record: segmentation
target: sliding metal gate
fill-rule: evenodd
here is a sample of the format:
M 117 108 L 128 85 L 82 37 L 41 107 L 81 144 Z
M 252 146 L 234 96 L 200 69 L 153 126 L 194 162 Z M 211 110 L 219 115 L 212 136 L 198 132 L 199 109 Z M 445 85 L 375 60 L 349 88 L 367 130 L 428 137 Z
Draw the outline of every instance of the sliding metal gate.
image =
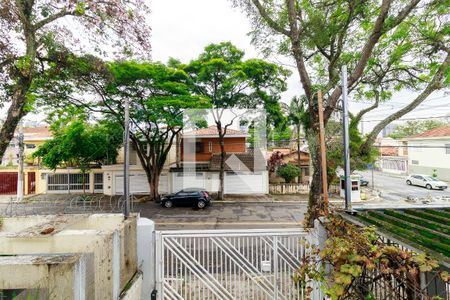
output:
M 166 231 L 156 232 L 156 281 L 158 293 L 158 299 L 255 299 L 259 300 L 286 299 L 305 299 L 303 291 L 294 284 L 292 277 L 306 251 L 305 240 L 310 240 L 308 233 L 299 229 L 269 229 L 265 230 L 210 230 L 188 231 Z

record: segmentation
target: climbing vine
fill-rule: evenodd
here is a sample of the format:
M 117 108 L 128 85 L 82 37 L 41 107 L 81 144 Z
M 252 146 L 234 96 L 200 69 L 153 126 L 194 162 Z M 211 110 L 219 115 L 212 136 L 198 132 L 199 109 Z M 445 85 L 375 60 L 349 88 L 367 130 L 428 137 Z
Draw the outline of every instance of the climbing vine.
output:
M 310 250 L 302 259 L 299 267 L 294 277 L 294 281 L 302 288 L 309 298 L 313 290 L 311 287 L 313 282 L 318 282 L 324 294 L 334 300 L 349 299 L 359 299 L 364 300 L 375 299 L 375 292 L 378 287 L 382 287 L 388 293 L 394 296 L 403 292 L 409 295 L 420 295 L 425 299 L 441 299 L 437 297 L 431 297 L 421 288 L 419 276 L 420 272 L 428 272 L 434 279 L 438 278 L 444 282 L 449 282 L 450 278 L 448 273 L 438 270 L 438 262 L 425 254 L 417 254 L 383 242 L 375 231 L 374 227 L 359 227 L 350 223 L 338 216 L 331 216 L 323 225 L 328 237 L 324 245 L 320 250 L 317 246 L 306 245 Z

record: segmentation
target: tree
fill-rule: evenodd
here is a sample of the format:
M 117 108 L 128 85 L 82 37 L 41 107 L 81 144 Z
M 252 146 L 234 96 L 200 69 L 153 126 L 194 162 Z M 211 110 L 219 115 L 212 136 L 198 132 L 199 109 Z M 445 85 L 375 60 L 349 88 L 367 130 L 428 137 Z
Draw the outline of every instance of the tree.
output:
M 296 146 L 297 144 L 297 159 L 298 167 L 301 167 L 301 147 L 303 124 L 306 117 L 305 108 L 305 104 L 306 100 L 304 96 L 302 98 L 298 97 L 295 97 L 292 99 L 288 108 L 288 122 L 294 127 Z M 299 183 L 301 178 L 299 177 Z
M 223 199 L 224 188 L 225 150 L 224 138 L 228 129 L 238 117 L 244 114 L 238 110 L 270 106 L 270 110 L 277 105 L 278 94 L 286 89 L 285 79 L 289 75 L 288 71 L 276 65 L 257 59 L 243 60 L 244 53 L 229 42 L 223 42 L 218 44 L 211 44 L 207 46 L 197 59 L 182 67 L 190 76 L 195 94 L 205 97 L 210 100 L 212 106 L 211 113 L 218 131 L 221 154 L 219 177 L 220 182 L 218 195 L 218 199 Z M 233 114 L 230 120 L 226 120 L 224 114 L 227 110 Z
M 435 128 L 449 125 L 448 123 L 443 121 L 437 120 L 417 120 L 413 121 L 408 121 L 404 124 L 397 126 L 394 130 L 389 136 L 395 139 L 399 139 L 414 135 L 419 134 L 424 132 Z
M 49 68 L 60 65 L 70 57 L 70 53 L 90 51 L 95 51 L 104 55 L 131 55 L 148 56 L 150 47 L 148 38 L 150 30 L 145 21 L 148 10 L 147 4 L 140 0 L 109 1 L 87 0 L 60 1 L 44 0 L 3 0 L 0 4 L 0 93 L 2 104 L 10 103 L 6 119 L 0 131 L 0 158 L 4 154 L 18 123 L 33 107 L 35 96 L 32 92 L 35 87 L 35 80 L 38 75 Z M 106 48 L 115 49 L 115 53 L 106 53 Z M 80 47 L 83 42 L 87 44 Z
M 389 100 L 394 92 L 404 89 L 408 89 L 418 94 L 406 107 L 392 114 L 375 126 L 361 146 L 361 153 L 369 153 L 377 135 L 386 125 L 414 109 L 433 92 L 448 86 L 450 79 L 449 72 L 450 54 L 447 16 L 448 12 L 448 1 L 428 1 L 414 0 L 405 2 L 392 0 L 374 1 L 332 1 L 322 0 L 316 1 L 284 0 L 272 1 L 250 0 L 231 0 L 234 4 L 242 7 L 253 21 L 254 29 L 251 33 L 254 41 L 268 55 L 275 51 L 291 57 L 299 74 L 302 87 L 307 99 L 308 120 L 307 134 L 313 137 L 318 136 L 319 127 L 316 92 L 322 90 L 324 97 L 324 120 L 326 124 L 337 106 L 343 90 L 339 87 L 341 66 L 347 65 L 349 72 L 347 87 L 354 96 L 374 101 L 372 105 L 355 116 L 356 124 L 364 114 L 376 108 L 381 101 Z M 310 226 L 316 218 L 324 212 L 323 202 L 321 198 L 320 156 L 313 156 L 314 170 L 307 219 Z
M 110 119 L 120 124 L 124 123 L 124 105 L 125 99 L 129 100 L 130 108 L 130 120 L 131 126 L 130 139 L 137 152 L 139 160 L 146 174 L 150 188 L 150 195 L 155 201 L 159 199 L 158 185 L 161 172 L 167 157 L 176 137 L 183 127 L 183 115 L 185 111 L 194 108 L 208 108 L 208 100 L 201 97 L 191 95 L 188 76 L 184 71 L 169 68 L 160 63 L 139 63 L 131 61 L 115 62 L 105 64 L 92 57 L 83 57 L 74 61 L 71 67 L 61 73 L 59 77 L 52 82 L 47 80 L 40 96 L 47 105 L 65 107 L 69 104 L 93 112 L 99 113 L 104 118 Z
M 277 175 L 281 177 L 285 180 L 286 183 L 291 183 L 294 178 L 299 177 L 301 173 L 301 169 L 297 166 L 293 164 L 288 163 L 279 167 L 277 171 Z
M 50 169 L 54 170 L 58 167 L 76 167 L 80 168 L 84 181 L 84 175 L 90 168 L 92 163 L 103 164 L 110 164 L 115 163 L 119 148 L 122 143 L 122 139 L 123 131 L 119 124 L 108 122 L 101 122 L 95 125 L 90 125 L 82 120 L 76 120 L 57 130 L 53 129 L 54 138 L 44 143 L 37 151 L 33 153 L 33 158 L 37 157 L 42 159 L 42 164 Z

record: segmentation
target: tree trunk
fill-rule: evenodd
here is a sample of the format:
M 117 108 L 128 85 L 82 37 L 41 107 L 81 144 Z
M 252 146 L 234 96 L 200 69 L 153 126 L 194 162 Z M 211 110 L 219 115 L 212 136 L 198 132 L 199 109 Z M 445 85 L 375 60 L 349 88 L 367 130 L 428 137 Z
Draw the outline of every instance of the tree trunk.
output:
M 219 134 L 219 140 L 221 152 L 220 166 L 219 175 L 219 181 L 220 181 L 219 185 L 218 198 L 219 200 L 223 200 L 224 196 L 224 178 L 225 160 L 226 154 L 224 144 L 224 138 L 222 134 Z
M 321 161 L 320 156 L 317 149 L 315 149 L 316 153 L 314 154 L 310 150 L 311 155 L 311 159 L 313 164 L 313 172 L 311 184 L 309 193 L 308 212 L 305 218 L 305 225 L 311 228 L 314 227 L 314 220 L 321 216 L 321 212 L 323 204 L 321 197 L 322 188 L 321 165 Z
M 159 191 L 159 182 L 160 172 L 157 170 L 152 170 L 152 174 L 150 180 L 150 196 L 153 201 L 159 202 L 160 198 Z
M 18 72 L 17 77 L 17 82 L 15 86 L 15 90 L 11 98 L 11 105 L 8 111 L 6 119 L 0 131 L 0 158 L 2 158 L 13 136 L 17 126 L 20 121 L 27 113 L 25 109 L 28 91 L 32 83 L 35 63 L 36 55 L 36 38 L 34 30 L 27 21 L 23 26 L 25 40 L 26 42 L 26 53 L 24 65 Z M 24 12 L 23 13 L 29 22 L 31 18 L 31 11 L 27 5 Z
M 298 183 L 302 183 L 301 158 L 301 154 L 300 150 L 301 146 L 300 133 L 300 125 L 297 125 L 297 154 L 298 166 L 300 169 L 300 173 L 298 177 Z
M 8 146 L 11 140 L 14 136 L 14 133 L 18 124 L 22 118 L 26 113 L 24 109 L 26 102 L 26 94 L 31 84 L 31 78 L 21 78 L 17 84 L 17 88 L 14 94 L 13 94 L 10 108 L 8 110 L 6 119 L 0 131 L 0 157 L 2 157 Z

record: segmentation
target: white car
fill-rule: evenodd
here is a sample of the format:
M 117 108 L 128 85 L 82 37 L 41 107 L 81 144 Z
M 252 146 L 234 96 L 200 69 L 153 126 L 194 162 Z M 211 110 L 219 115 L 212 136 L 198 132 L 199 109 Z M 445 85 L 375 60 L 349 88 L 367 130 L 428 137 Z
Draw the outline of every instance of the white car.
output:
M 448 185 L 444 182 L 437 179 L 431 176 L 427 175 L 416 174 L 412 174 L 407 177 L 406 182 L 409 185 L 415 185 L 425 187 L 430 190 L 433 189 L 438 189 L 443 190 L 448 188 Z

